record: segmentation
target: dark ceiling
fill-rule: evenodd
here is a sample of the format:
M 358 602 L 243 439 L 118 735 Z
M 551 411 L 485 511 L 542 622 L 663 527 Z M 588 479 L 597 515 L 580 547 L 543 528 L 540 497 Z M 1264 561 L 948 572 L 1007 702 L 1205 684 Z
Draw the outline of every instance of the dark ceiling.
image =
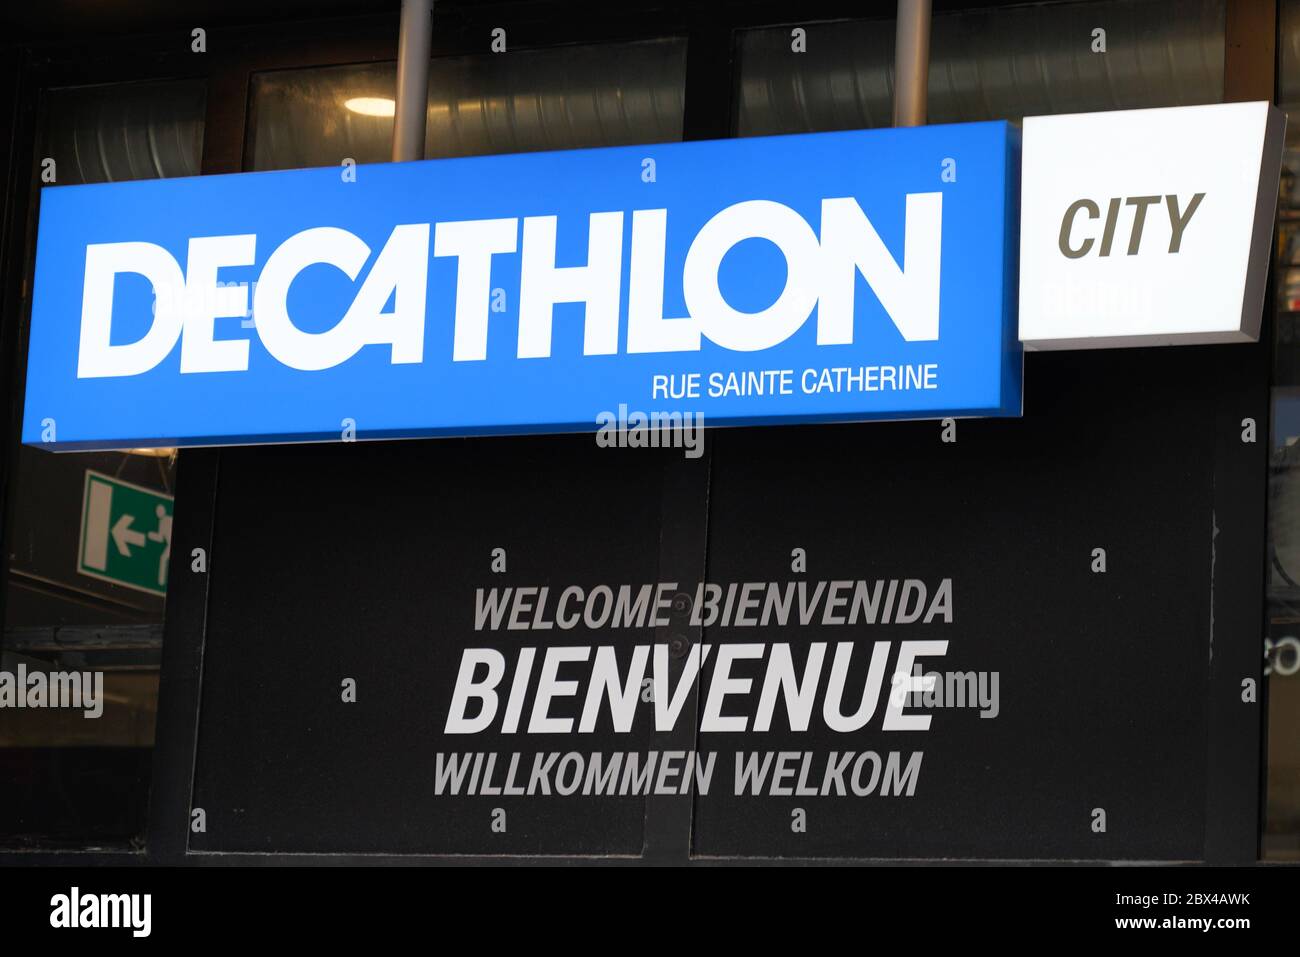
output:
M 396 18 L 402 0 L 0 0 L 0 46 L 30 42 L 83 41 L 88 38 L 149 34 L 196 28 L 387 15 Z M 892 16 L 898 0 L 432 0 L 436 13 L 457 19 L 456 10 L 481 15 L 497 9 L 503 16 L 552 17 L 558 8 L 567 17 L 615 18 L 636 13 L 673 12 L 707 20 L 726 13 L 751 21 L 789 22 L 794 15 L 807 20 Z M 1026 0 L 932 0 L 935 11 L 1022 2 Z M 1065 2 L 1069 0 L 1037 0 L 1041 2 Z
M 0 6 L 0 37 L 16 41 L 74 35 L 143 34 L 187 27 L 360 15 L 397 12 L 401 0 L 27 0 L 9 0 Z M 465 6 L 464 0 L 459 0 L 454 5 Z

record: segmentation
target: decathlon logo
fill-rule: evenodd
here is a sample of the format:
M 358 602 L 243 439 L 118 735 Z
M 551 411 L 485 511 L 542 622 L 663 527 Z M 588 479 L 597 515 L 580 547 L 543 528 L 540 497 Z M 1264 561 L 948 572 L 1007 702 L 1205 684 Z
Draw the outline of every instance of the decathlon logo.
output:
M 235 330 L 256 335 L 273 358 L 295 370 L 324 370 L 345 362 L 365 346 L 385 347 L 391 364 L 423 363 L 427 299 L 444 291 L 428 287 L 429 256 L 455 259 L 453 361 L 468 362 L 487 359 L 493 257 L 511 256 L 519 278 L 516 356 L 521 359 L 551 356 L 553 306 L 563 303 L 585 303 L 582 355 L 616 355 L 622 338 L 621 303 L 627 300 L 626 351 L 632 353 L 698 352 L 703 340 L 740 353 L 768 349 L 789 339 L 817 310 L 816 341 L 819 346 L 853 343 L 855 282 L 860 273 L 905 342 L 938 340 L 942 193 L 907 194 L 903 258 L 896 261 L 855 198 L 822 198 L 818 232 L 793 208 L 766 199 L 739 202 L 719 210 L 696 234 L 678 268 L 687 316 L 664 316 L 667 208 L 591 213 L 588 218 L 588 256 L 585 266 L 556 266 L 556 215 L 396 225 L 377 254 L 355 234 L 338 227 L 315 227 L 293 234 L 271 252 L 253 284 L 218 282 L 218 270 L 255 265 L 258 246 L 257 234 L 190 238 L 184 269 L 168 249 L 145 241 L 87 245 L 77 372 L 79 378 L 134 376 L 153 370 L 180 343 L 181 374 L 247 371 L 250 339 L 216 336 L 216 320 L 247 317 L 251 308 L 253 323 L 241 322 Z M 742 312 L 731 306 L 719 285 L 719 268 L 731 248 L 749 239 L 767 239 L 781 251 L 787 266 L 786 284 L 773 303 L 758 312 Z M 291 285 L 305 269 L 324 263 L 360 285 L 329 330 L 309 333 L 295 323 L 288 306 Z M 140 274 L 154 287 L 153 319 L 145 334 L 133 342 L 113 343 L 113 296 L 116 276 Z M 624 274 L 624 228 L 630 228 L 630 257 Z

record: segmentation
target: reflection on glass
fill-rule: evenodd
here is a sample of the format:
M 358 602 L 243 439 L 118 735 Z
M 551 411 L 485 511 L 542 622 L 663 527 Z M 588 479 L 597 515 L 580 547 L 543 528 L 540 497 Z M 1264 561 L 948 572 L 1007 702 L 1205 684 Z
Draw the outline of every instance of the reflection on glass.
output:
M 935 13 L 933 21 L 928 111 L 930 123 L 961 122 L 1074 112 L 1197 104 L 1222 100 L 1224 51 L 1224 0 L 1111 0 L 1100 3 L 1037 4 L 1018 7 Z M 736 124 L 740 136 L 890 126 L 892 122 L 894 21 L 877 20 L 824 23 L 807 27 L 807 53 L 793 53 L 789 27 L 748 30 L 740 35 L 741 80 Z
M 508 57 L 487 54 L 433 59 L 427 117 L 426 156 L 434 158 L 673 141 L 681 138 L 685 60 L 685 42 L 671 39 L 612 45 L 578 46 L 514 52 Z M 391 155 L 396 64 L 382 63 L 264 73 L 253 78 L 251 168 L 261 170 L 337 165 L 349 158 L 358 163 L 387 162 Z
M 1263 854 L 1269 859 L 1300 860 L 1300 325 L 1300 161 L 1300 3 L 1289 0 L 1280 5 L 1279 58 L 1279 101 L 1289 116 L 1279 197 L 1277 262 L 1275 270 L 1275 329 L 1269 518 L 1268 626 L 1265 641 L 1265 667 L 1267 686 L 1267 799 Z
M 104 476 L 122 488 L 145 489 L 152 503 L 171 499 L 175 459 L 171 454 L 93 453 L 58 454 L 20 445 L 9 489 L 5 535 L 9 573 L 5 588 L 0 670 L 10 675 L 58 672 L 102 675 L 102 715 L 89 719 L 79 710 L 0 708 L 0 847 L 137 843 L 144 828 L 155 720 L 166 572 L 159 571 L 170 530 L 170 514 L 142 513 L 114 539 L 111 527 L 103 544 L 117 556 L 122 548 L 142 558 L 142 578 L 132 582 L 105 556 L 87 558 L 88 473 Z M 191 175 L 200 170 L 205 99 L 204 83 L 187 81 L 74 88 L 50 91 L 46 98 L 38 155 L 54 160 L 55 186 Z
M 54 90 L 48 94 L 41 155 L 57 160 L 57 185 L 108 182 L 199 175 L 206 87 L 197 81 L 82 87 Z

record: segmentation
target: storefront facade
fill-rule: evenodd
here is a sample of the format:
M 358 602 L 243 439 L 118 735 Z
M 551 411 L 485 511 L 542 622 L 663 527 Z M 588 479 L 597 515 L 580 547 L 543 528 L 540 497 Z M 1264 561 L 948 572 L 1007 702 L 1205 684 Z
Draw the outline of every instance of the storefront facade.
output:
M 1291 593 L 1295 366 L 1291 302 L 1295 167 L 1288 136 L 1259 342 L 1026 352 L 1015 408 L 852 423 L 738 423 L 705 431 L 699 449 L 605 447 L 588 432 L 383 440 L 356 422 L 332 441 L 55 453 L 23 439 L 41 201 L 46 187 L 312 168 L 359 174 L 391 157 L 398 11 L 274 4 L 210 11 L 210 20 L 97 21 L 75 40 L 39 17 L 14 24 L 0 93 L 15 125 L 6 159 L 1 342 L 13 415 L 6 421 L 4 669 L 102 671 L 104 714 L 0 710 L 0 851 L 7 862 L 103 858 L 148 863 L 502 858 L 671 862 L 718 860 L 1275 862 L 1300 857 L 1300 680 Z M 638 184 L 667 189 L 685 161 L 669 144 L 891 127 L 896 5 L 643 5 L 625 9 L 531 3 L 436 5 L 424 156 L 433 159 L 636 146 Z M 1289 109 L 1300 81 L 1300 5 L 1209 0 L 936 5 L 929 47 L 928 123 L 971 123 L 1050 115 L 1260 101 Z M 892 723 L 876 665 L 900 668 L 907 646 L 946 644 L 939 696 L 923 731 Z M 560 204 L 584 193 L 580 175 L 556 182 L 540 171 L 534 190 Z M 556 341 L 579 342 L 573 305 L 555 310 Z

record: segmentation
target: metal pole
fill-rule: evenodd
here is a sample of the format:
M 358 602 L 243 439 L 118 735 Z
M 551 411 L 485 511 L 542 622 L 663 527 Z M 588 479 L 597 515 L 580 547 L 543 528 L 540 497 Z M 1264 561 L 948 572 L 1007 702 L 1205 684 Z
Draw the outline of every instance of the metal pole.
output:
M 433 0 L 403 0 L 400 23 L 392 159 L 396 162 L 422 159 L 424 155 L 426 130 L 426 117 L 430 68 Z
M 931 0 L 898 0 L 895 57 L 895 91 L 893 121 L 895 126 L 918 126 L 926 123 L 931 15 Z

